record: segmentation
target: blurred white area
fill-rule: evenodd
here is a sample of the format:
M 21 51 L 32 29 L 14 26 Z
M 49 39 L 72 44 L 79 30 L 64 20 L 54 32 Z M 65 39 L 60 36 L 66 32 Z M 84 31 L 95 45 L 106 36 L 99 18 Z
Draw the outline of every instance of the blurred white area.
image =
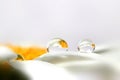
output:
M 23 62 L 19 61 L 17 62 L 16 60 L 16 62 L 12 62 L 11 64 L 14 68 L 18 69 L 27 74 L 30 78 L 30 80 L 41 80 L 39 79 L 44 80 L 76 80 L 74 76 L 69 73 L 64 69 L 57 67 L 56 66 L 45 62 L 39 61 L 21 61 Z
M 67 40 L 71 47 L 69 48 L 76 48 L 76 45 L 78 41 L 84 38 L 88 38 L 92 39 L 95 43 L 101 43 L 109 41 L 119 40 L 120 28 L 120 4 L 120 0 L 0 0 L 0 42 L 20 42 L 24 41 L 29 42 L 38 43 L 42 45 L 46 45 L 49 40 L 55 37 L 60 37 L 66 40 Z
M 0 46 L 0 61 L 9 61 L 13 60 L 17 58 L 17 54 L 16 54 L 10 49 L 6 47 L 2 46 Z

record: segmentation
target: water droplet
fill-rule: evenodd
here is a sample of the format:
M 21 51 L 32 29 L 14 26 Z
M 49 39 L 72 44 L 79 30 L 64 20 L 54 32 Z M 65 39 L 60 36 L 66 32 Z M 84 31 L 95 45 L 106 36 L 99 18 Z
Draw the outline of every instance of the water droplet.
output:
M 68 49 L 68 45 L 66 41 L 60 38 L 56 38 L 52 39 L 51 41 L 49 41 L 47 50 L 49 51 L 47 52 L 51 52 L 62 51 L 67 51 Z
M 94 52 L 95 48 L 95 44 L 90 40 L 89 39 L 85 39 L 85 40 L 80 41 L 78 45 L 78 51 L 86 53 L 90 53 Z

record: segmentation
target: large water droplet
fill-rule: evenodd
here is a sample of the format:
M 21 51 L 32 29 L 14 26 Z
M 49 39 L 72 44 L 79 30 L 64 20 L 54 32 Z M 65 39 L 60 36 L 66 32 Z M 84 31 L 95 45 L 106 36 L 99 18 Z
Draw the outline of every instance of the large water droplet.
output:
M 47 48 L 48 52 L 54 52 L 59 51 L 57 52 L 62 51 L 67 51 L 68 49 L 68 45 L 66 41 L 60 38 L 56 38 L 52 39 L 50 42 L 49 40 L 48 47 Z
M 88 39 L 87 39 L 80 41 L 78 44 L 78 51 L 86 53 L 90 53 L 94 52 L 95 48 L 95 44 L 90 40 Z

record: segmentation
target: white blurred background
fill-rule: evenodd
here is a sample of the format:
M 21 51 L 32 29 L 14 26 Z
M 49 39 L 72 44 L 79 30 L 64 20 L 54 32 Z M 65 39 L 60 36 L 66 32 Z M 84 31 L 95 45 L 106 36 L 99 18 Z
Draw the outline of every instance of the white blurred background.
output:
M 119 38 L 120 32 L 120 0 L 0 0 L 0 42 L 30 42 L 37 43 L 42 45 L 46 45 L 49 40 L 55 37 L 60 37 L 64 39 L 68 42 L 71 47 L 71 48 L 76 47 L 77 42 L 82 39 L 86 38 L 90 38 L 91 39 L 96 43 L 100 43 L 100 44 L 105 42 L 110 41 L 120 40 L 120 36 Z

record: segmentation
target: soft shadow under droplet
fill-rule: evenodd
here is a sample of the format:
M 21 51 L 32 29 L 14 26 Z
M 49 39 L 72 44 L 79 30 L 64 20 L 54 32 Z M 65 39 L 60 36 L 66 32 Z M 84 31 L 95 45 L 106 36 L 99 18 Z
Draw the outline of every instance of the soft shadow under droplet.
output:
M 112 49 L 111 47 L 103 47 L 98 50 L 96 50 L 93 52 L 100 54 L 104 54 L 109 52 L 113 50 Z

